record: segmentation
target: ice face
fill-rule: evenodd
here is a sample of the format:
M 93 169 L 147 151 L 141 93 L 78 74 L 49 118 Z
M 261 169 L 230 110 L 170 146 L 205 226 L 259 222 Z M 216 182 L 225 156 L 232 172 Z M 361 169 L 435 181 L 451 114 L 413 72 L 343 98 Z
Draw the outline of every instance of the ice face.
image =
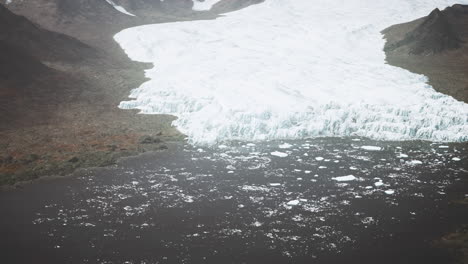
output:
M 433 90 L 426 82 L 426 78 L 386 64 L 383 50 L 384 40 L 380 31 L 391 25 L 411 20 L 426 15 L 436 7 L 442 8 L 457 3 L 468 3 L 468 1 L 430 0 L 316 0 L 268 0 L 263 3 L 230 13 L 215 20 L 182 22 L 148 25 L 127 29 L 114 36 L 132 60 L 154 63 L 155 67 L 145 72 L 150 80 L 131 92 L 129 101 L 121 102 L 120 107 L 126 109 L 140 109 L 143 114 L 172 114 L 179 118 L 173 123 L 180 131 L 189 136 L 191 143 L 210 144 L 225 140 L 247 140 L 251 141 L 328 136 L 360 136 L 383 140 L 401 140 L 422 139 L 436 141 L 468 141 L 468 105 Z

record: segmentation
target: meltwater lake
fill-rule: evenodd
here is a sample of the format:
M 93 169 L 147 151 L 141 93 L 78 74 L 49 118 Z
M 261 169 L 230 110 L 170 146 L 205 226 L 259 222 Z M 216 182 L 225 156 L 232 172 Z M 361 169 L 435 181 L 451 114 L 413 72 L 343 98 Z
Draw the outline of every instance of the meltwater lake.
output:
M 236 263 L 450 263 L 451 257 L 446 250 L 434 246 L 435 241 L 468 222 L 468 209 L 461 201 L 468 195 L 468 151 L 466 143 L 442 144 L 418 141 L 398 142 L 386 142 L 357 138 L 325 138 L 293 141 L 272 141 L 261 143 L 238 142 L 204 148 L 181 144 L 171 145 L 169 151 L 148 153 L 141 156 L 122 160 L 115 167 L 80 170 L 71 178 L 34 183 L 19 189 L 0 193 L 0 210 L 5 217 L 0 217 L 1 245 L 1 260 L 8 263 Z

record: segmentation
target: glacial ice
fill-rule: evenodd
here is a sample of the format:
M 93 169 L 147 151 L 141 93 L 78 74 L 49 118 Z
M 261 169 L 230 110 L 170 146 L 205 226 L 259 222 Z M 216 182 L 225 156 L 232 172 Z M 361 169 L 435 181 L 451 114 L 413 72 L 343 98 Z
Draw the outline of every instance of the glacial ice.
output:
M 457 3 L 468 4 L 467 0 L 460 1 L 442 0 L 294 0 L 267 0 L 260 4 L 226 14 L 214 20 L 179 22 L 140 26 L 124 30 L 114 37 L 132 60 L 154 63 L 154 68 L 146 71 L 146 75 L 150 80 L 131 92 L 131 100 L 122 102 L 119 107 L 125 109 L 138 109 L 144 114 L 171 114 L 179 117 L 173 124 L 195 144 L 211 144 L 227 140 L 245 140 L 252 141 L 330 136 L 357 136 L 383 140 L 406 140 L 419 139 L 437 141 L 468 141 L 468 105 L 436 91 L 426 83 L 427 77 L 385 64 L 384 41 L 380 31 L 391 25 L 408 21 L 426 15 L 436 7 L 442 8 Z

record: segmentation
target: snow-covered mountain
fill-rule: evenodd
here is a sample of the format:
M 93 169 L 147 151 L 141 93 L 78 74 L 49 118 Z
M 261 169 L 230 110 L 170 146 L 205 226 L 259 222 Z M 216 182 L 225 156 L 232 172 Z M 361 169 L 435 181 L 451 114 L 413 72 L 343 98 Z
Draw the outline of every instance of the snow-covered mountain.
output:
M 174 124 L 195 143 L 208 144 L 225 140 L 258 140 L 328 136 L 362 136 L 386 140 L 404 140 L 419 139 L 439 141 L 468 141 L 468 105 L 435 91 L 427 83 L 425 77 L 385 64 L 384 41 L 380 31 L 391 25 L 424 16 L 436 7 L 443 8 L 461 1 L 439 0 L 349 0 L 345 1 L 269 0 L 261 4 L 230 13 L 213 21 L 194 21 L 142 26 L 122 31 L 114 37 L 133 60 L 155 63 L 154 68 L 145 73 L 151 79 L 133 91 L 130 100 L 121 103 L 120 108 L 136 108 L 147 114 L 172 114 L 180 117 Z

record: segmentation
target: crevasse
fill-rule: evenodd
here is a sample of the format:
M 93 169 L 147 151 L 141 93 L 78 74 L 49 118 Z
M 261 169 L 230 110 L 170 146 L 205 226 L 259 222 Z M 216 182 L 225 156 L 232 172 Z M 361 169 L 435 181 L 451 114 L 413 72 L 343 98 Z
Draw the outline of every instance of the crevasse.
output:
M 141 26 L 123 30 L 114 37 L 132 60 L 154 63 L 154 68 L 145 71 L 150 80 L 133 90 L 128 101 L 121 102 L 120 108 L 140 109 L 143 114 L 171 114 L 179 117 L 173 124 L 195 144 L 210 144 L 227 140 L 253 140 L 290 139 L 324 136 L 362 136 L 382 140 L 406 140 L 419 139 L 437 141 L 468 141 L 468 105 L 435 91 L 427 83 L 425 77 L 385 64 L 384 41 L 380 31 L 393 24 L 404 22 L 426 15 L 436 7 L 442 8 L 457 3 L 468 3 L 468 1 L 428 0 L 267 0 L 263 3 L 226 14 L 216 20 L 181 22 Z

